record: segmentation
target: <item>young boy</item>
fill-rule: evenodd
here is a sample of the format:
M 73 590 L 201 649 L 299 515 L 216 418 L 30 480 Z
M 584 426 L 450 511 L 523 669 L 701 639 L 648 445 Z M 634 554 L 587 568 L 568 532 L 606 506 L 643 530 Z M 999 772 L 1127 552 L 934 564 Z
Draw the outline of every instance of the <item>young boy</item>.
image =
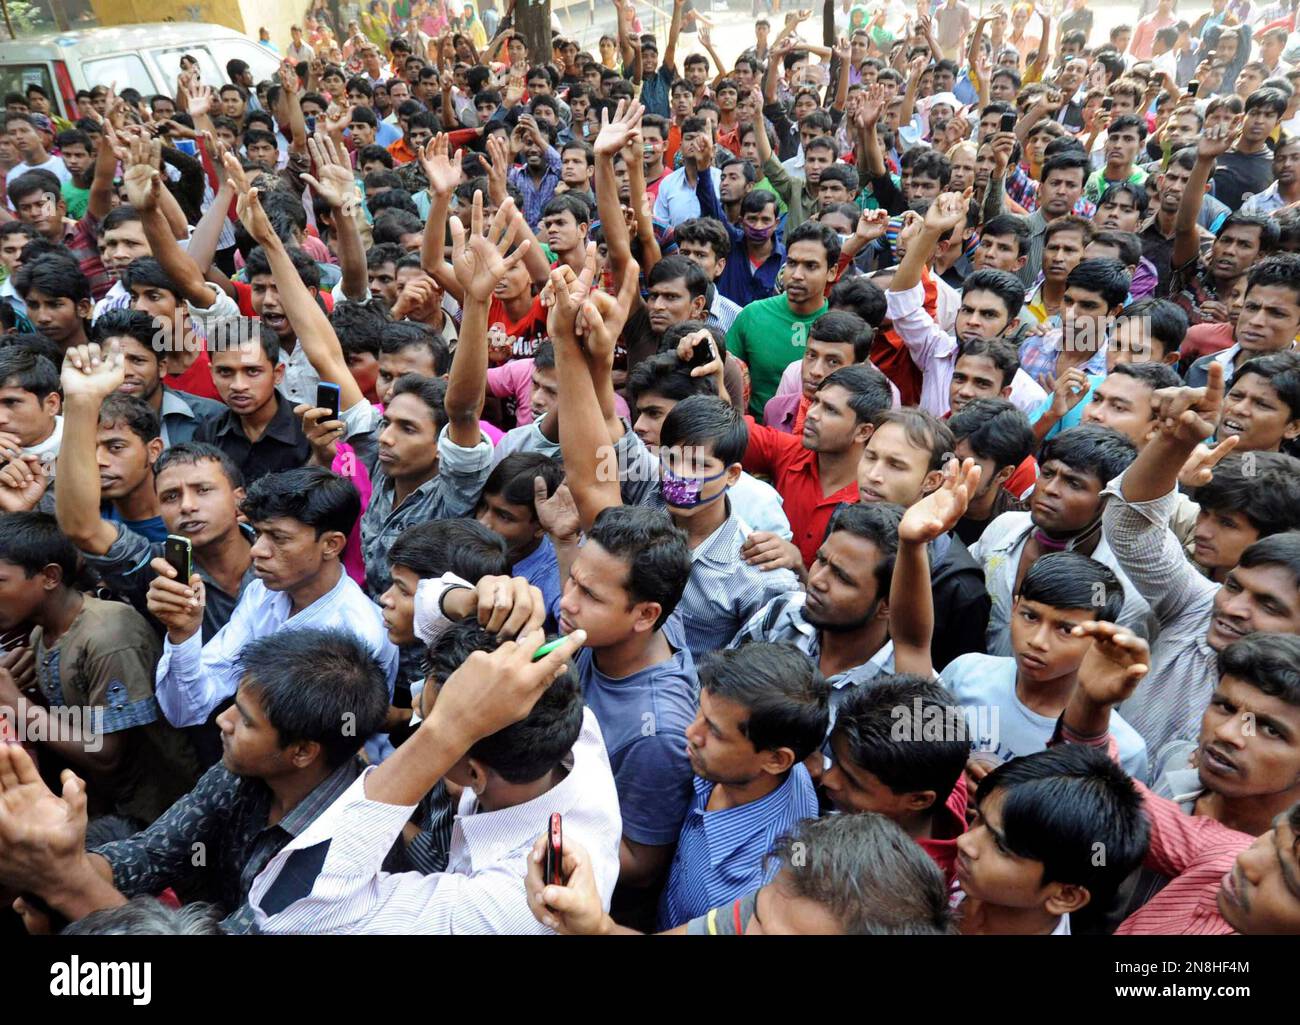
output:
M 0 450 L 0 456 L 6 461 L 18 459 L 26 463 L 33 474 L 43 467 L 46 476 L 52 479 L 63 432 L 62 403 L 58 370 L 47 358 L 29 350 L 14 346 L 0 350 Z
M 511 575 L 525 578 L 541 591 L 548 609 L 558 600 L 561 586 L 554 547 L 539 519 L 537 505 L 551 498 L 564 479 L 563 468 L 557 460 L 539 453 L 517 452 L 507 456 L 492 469 L 480 493 L 475 514 L 478 521 L 503 539 L 506 543 Z
M 1255 452 L 1250 457 L 1231 454 L 1214 467 L 1211 481 L 1195 490 L 1197 513 L 1193 538 L 1192 559 L 1211 580 L 1221 584 L 1231 569 L 1239 564 L 1242 553 L 1257 540 L 1280 533 L 1300 529 L 1300 459 L 1274 452 Z
M 1026 415 L 1006 399 L 976 398 L 965 404 L 946 422 L 956 441 L 954 452 L 958 459 L 973 458 L 982 470 L 978 492 L 971 496 L 965 513 L 954 528 L 956 534 L 968 548 L 976 544 L 989 524 L 1003 513 L 1022 509 L 1023 505 L 1014 491 L 1008 489 L 1009 483 L 1027 462 L 1033 473 L 1033 435 Z
M 1092 640 L 1074 637 L 1069 630 L 1088 620 L 1116 621 L 1123 604 L 1123 589 L 1111 569 L 1075 551 L 1044 554 L 1032 565 L 1019 586 L 1011 612 L 1010 626 L 1012 658 L 972 653 L 958 658 L 941 672 L 944 680 L 964 707 L 996 710 L 996 720 L 988 722 L 974 741 L 973 774 L 988 766 L 1045 749 L 1076 685 L 1081 664 Z M 1146 778 L 1147 747 L 1136 731 L 1117 718 L 1114 729 L 1122 763 L 1132 776 Z
M 32 737 L 51 738 L 38 741 L 43 761 L 74 767 L 87 778 L 92 810 L 150 822 L 193 784 L 199 768 L 187 741 L 164 721 L 154 694 L 153 667 L 158 655 L 158 638 L 146 620 L 127 605 L 86 596 L 74 587 L 79 562 L 77 550 L 59 531 L 55 518 L 35 511 L 0 515 L 0 632 L 31 629 L 28 644 L 35 656 L 37 681 L 47 708 L 22 697 L 8 671 L 0 675 L 0 704 L 22 711 Z
M 65 350 L 88 343 L 89 319 L 93 306 L 90 284 L 75 260 L 70 257 L 52 253 L 23 264 L 15 274 L 14 287 L 26 305 L 28 318 L 39 332 L 45 335 Z
M 969 830 L 959 838 L 956 876 L 960 889 L 960 932 L 966 935 L 1020 934 L 1069 935 L 1071 915 L 1094 903 L 1104 905 L 1148 851 L 1148 830 L 1137 785 L 1101 753 L 1070 746 L 1012 759 L 986 775 L 975 793 L 976 816 Z
M 1216 437 L 1221 442 L 1230 437 L 1237 437 L 1236 452 L 1267 452 L 1290 451 L 1300 433 L 1300 353 L 1287 351 L 1256 357 L 1243 364 L 1237 372 L 1224 399 Z

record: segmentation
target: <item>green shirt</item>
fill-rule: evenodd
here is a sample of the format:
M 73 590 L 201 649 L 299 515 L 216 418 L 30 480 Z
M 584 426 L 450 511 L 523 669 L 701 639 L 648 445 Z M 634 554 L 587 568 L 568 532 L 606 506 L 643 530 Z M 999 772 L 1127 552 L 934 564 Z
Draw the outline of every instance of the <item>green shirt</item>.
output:
M 783 372 L 792 362 L 801 359 L 806 346 L 809 325 L 828 309 L 828 303 L 824 303 L 812 314 L 800 316 L 792 311 L 783 293 L 744 306 L 727 334 L 727 349 L 735 356 L 745 361 L 749 368 L 751 383 L 750 413 L 761 418 L 765 404 L 775 395 Z
M 1111 181 L 1105 178 L 1105 167 L 1090 174 L 1086 182 L 1083 195 L 1086 199 L 1095 204 L 1099 203 L 1102 195 L 1110 185 L 1120 183 Z M 1123 180 L 1138 185 L 1142 185 L 1146 182 L 1148 175 L 1145 170 L 1135 167 L 1132 174 Z
M 74 220 L 79 220 L 84 217 L 87 209 L 89 196 L 89 188 L 79 188 L 70 181 L 62 182 L 61 193 L 66 205 L 67 215 Z

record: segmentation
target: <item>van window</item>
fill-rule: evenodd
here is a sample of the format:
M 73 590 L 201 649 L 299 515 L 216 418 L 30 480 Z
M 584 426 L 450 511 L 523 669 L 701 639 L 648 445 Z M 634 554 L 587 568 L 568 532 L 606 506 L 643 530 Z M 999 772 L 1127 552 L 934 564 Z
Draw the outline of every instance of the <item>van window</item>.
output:
M 249 65 L 255 82 L 278 79 L 279 58 L 264 47 L 245 39 L 234 37 L 208 40 L 205 44 L 215 59 L 221 71 L 219 82 L 230 81 L 224 70 L 230 59 L 240 59 Z
M 181 57 L 188 54 L 199 62 L 202 82 L 218 90 L 226 79 L 224 72 L 217 64 L 213 57 L 204 46 L 196 45 L 187 47 L 171 47 L 155 49 L 148 51 L 164 81 L 169 93 L 174 94 L 180 72 L 180 63 Z
M 91 88 L 96 85 L 113 86 L 119 96 L 126 87 L 134 88 L 146 97 L 156 93 L 157 89 L 153 80 L 139 56 L 133 53 L 125 53 L 86 61 L 82 65 L 84 75 Z
M 58 104 L 58 95 L 53 85 L 47 66 L 42 64 L 13 64 L 0 66 L 0 97 L 13 92 L 25 96 L 25 90 L 31 83 L 41 87 L 51 99 L 52 103 Z

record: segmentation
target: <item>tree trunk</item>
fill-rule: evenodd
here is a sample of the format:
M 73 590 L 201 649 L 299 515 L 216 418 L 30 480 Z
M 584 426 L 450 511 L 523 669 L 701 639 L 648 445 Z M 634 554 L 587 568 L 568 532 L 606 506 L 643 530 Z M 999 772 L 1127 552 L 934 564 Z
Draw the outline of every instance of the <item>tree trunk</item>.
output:
M 552 58 L 551 11 L 550 0 L 517 0 L 514 11 L 515 28 L 522 36 L 528 49 L 529 63 L 533 66 L 548 63 Z

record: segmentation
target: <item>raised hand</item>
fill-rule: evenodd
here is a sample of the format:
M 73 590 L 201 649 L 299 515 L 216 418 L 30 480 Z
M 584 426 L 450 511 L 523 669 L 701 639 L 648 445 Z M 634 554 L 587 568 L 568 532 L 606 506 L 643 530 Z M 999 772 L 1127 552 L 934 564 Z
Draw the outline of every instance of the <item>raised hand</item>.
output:
M 119 340 L 115 339 L 110 342 L 107 351 L 101 350 L 100 344 L 90 343 L 72 347 L 66 352 L 60 378 L 65 401 L 81 398 L 99 402 L 120 387 L 124 379 L 124 359 Z
M 635 302 L 638 288 L 639 266 L 635 260 L 630 259 L 625 266 L 617 297 L 589 286 L 577 322 L 577 328 L 584 337 L 586 350 L 591 361 L 612 368 L 616 344 Z M 595 256 L 595 244 L 591 243 L 588 252 L 588 261 L 594 276 Z M 587 268 L 579 278 L 580 282 L 586 278 Z
M 1070 632 L 1077 637 L 1091 637 L 1094 641 L 1085 655 L 1078 672 L 1078 689 L 1095 706 L 1113 706 L 1129 698 L 1149 669 L 1150 651 L 1146 641 L 1126 628 L 1111 622 L 1088 621 L 1075 626 Z
M 307 140 L 308 150 L 319 177 L 303 173 L 301 177 L 313 190 L 333 208 L 340 210 L 347 216 L 352 216 L 360 202 L 352 169 L 339 153 L 335 143 L 328 135 L 319 132 Z
M 926 544 L 953 529 L 966 511 L 970 500 L 977 492 L 982 470 L 970 457 L 958 465 L 954 457 L 946 466 L 942 486 L 909 507 L 901 520 L 898 532 L 900 542 Z
M 547 533 L 562 543 L 577 543 L 581 533 L 580 513 L 567 483 L 561 483 L 550 496 L 546 497 L 546 484 L 543 477 L 534 477 L 534 505 L 539 523 Z
M 1177 387 L 1157 390 L 1152 397 L 1156 422 L 1165 435 L 1185 443 L 1199 443 L 1213 434 L 1221 412 L 1224 396 L 1223 365 L 1212 361 L 1207 370 L 1207 382 L 1204 388 Z
M 1058 419 L 1062 418 L 1084 399 L 1090 389 L 1091 383 L 1085 371 L 1078 367 L 1072 367 L 1058 379 L 1050 373 L 1045 373 L 1040 381 L 1041 386 L 1052 395 L 1051 413 Z
M 70 769 L 61 774 L 62 794 L 57 796 L 44 783 L 29 753 L 20 744 L 0 743 L 0 881 L 19 891 L 43 891 L 62 883 L 66 863 L 83 855 L 88 818 L 85 785 Z
M 130 204 L 142 213 L 156 210 L 162 186 L 161 176 L 155 162 L 155 155 L 161 160 L 161 141 L 137 136 L 130 139 L 123 162 L 126 166 L 123 181 Z M 118 149 L 119 160 L 124 153 Z
M 925 229 L 932 232 L 938 232 L 941 236 L 946 235 L 965 222 L 970 195 L 968 189 L 965 193 L 946 192 L 940 193 L 926 212 L 924 219 Z
M 864 99 L 860 101 L 856 120 L 860 131 L 873 131 L 884 109 L 885 104 L 883 87 L 878 83 L 873 83 L 869 88 Z
M 594 149 L 597 155 L 612 156 L 625 146 L 634 134 L 639 134 L 641 122 L 646 108 L 641 103 L 634 101 L 619 100 L 613 120 L 609 116 L 608 107 L 602 110 L 602 125 L 594 144 Z
M 443 133 L 438 133 L 418 155 L 419 160 L 428 182 L 431 194 L 449 196 L 460 183 L 463 176 L 461 166 L 462 151 L 458 150 L 453 161 L 449 153 L 449 138 Z
M 343 422 L 335 417 L 332 409 L 304 403 L 294 407 L 293 413 L 300 418 L 304 435 L 308 440 L 312 450 L 312 457 L 315 464 L 330 469 L 337 454 L 337 444 L 343 437 L 346 427 Z
M 467 295 L 479 301 L 488 301 L 497 282 L 514 266 L 521 261 L 531 243 L 529 239 L 521 241 L 512 253 L 508 252 L 520 233 L 514 199 L 508 198 L 502 203 L 485 234 L 482 192 L 476 192 L 473 201 L 470 229 L 468 233 L 459 217 L 453 216 L 450 220 L 452 239 L 452 265 L 458 281 Z
M 210 85 L 195 85 L 188 92 L 188 111 L 192 117 L 198 118 L 209 114 L 215 101 L 214 91 Z
M 164 559 L 160 557 L 152 560 L 150 564 L 156 575 L 150 583 L 146 597 L 146 605 L 149 612 L 167 628 L 169 638 L 173 644 L 180 644 L 198 632 L 201 628 L 206 595 L 203 581 L 196 572 L 187 583 L 177 580 L 175 569 Z
M 295 64 L 290 60 L 286 59 L 281 62 L 279 70 L 279 77 L 281 85 L 285 92 L 290 95 L 296 95 L 299 90 L 299 81 Z
M 863 247 L 874 242 L 885 235 L 888 229 L 890 216 L 887 210 L 882 208 L 875 209 L 864 209 L 860 215 L 853 235 L 861 242 Z
M 1239 135 L 1243 119 L 1242 115 L 1237 115 L 1231 124 L 1218 124 L 1206 127 L 1203 131 L 1197 145 L 1197 159 L 1215 160 L 1231 149 Z

